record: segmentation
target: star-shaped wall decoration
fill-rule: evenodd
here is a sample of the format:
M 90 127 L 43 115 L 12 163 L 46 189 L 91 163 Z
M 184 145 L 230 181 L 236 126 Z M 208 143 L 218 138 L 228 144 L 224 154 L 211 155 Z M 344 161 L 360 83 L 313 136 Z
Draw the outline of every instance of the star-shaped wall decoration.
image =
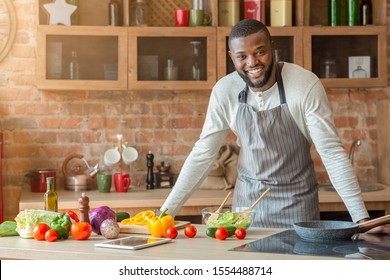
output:
M 77 8 L 77 6 L 69 4 L 64 0 L 54 0 L 54 2 L 52 3 L 45 4 L 43 5 L 49 14 L 49 24 L 63 24 L 69 26 L 71 25 L 71 17 L 72 13 L 74 13 Z

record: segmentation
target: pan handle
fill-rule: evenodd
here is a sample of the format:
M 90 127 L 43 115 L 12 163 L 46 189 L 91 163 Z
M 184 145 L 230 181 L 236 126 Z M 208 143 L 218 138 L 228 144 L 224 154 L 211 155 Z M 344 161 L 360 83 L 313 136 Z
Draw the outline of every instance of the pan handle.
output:
M 387 215 L 380 217 L 364 222 L 358 224 L 359 232 L 365 232 L 373 228 L 381 225 L 390 224 L 390 214 L 388 215 Z

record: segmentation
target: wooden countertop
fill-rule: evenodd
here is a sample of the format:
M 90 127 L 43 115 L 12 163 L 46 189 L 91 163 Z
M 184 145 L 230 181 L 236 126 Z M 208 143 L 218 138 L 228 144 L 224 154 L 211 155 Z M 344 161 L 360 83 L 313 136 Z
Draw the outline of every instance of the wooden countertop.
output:
M 138 250 L 127 250 L 100 248 L 95 247 L 93 244 L 107 239 L 99 235 L 93 235 L 87 240 L 79 241 L 75 240 L 71 237 L 66 240 L 60 240 L 55 242 L 37 241 L 33 239 L 25 239 L 18 236 L 0 238 L 0 259 L 16 259 L 63 260 L 93 260 L 97 259 L 114 260 L 121 260 L 130 259 L 139 260 L 143 259 L 150 260 L 188 259 L 201 260 L 230 260 L 250 260 L 263 259 L 270 260 L 293 259 L 301 260 L 320 259 L 336 259 L 323 257 L 279 254 L 229 251 L 229 249 L 266 237 L 281 231 L 280 229 L 271 229 L 249 228 L 245 239 L 241 240 L 232 237 L 223 241 L 205 236 L 206 225 L 195 225 L 197 228 L 197 234 L 195 238 L 188 238 L 184 235 L 183 230 L 179 230 L 179 236 L 171 243 Z M 131 234 L 121 234 L 120 237 L 128 236 Z
M 120 193 L 113 191 L 109 193 L 101 193 L 96 190 L 88 191 L 84 191 L 90 199 L 90 205 L 91 209 L 99 206 L 106 205 L 117 211 L 126 211 L 133 215 L 142 210 L 153 209 L 159 209 L 172 189 L 157 189 L 149 190 L 133 188 L 125 193 Z M 200 215 L 202 208 L 213 206 L 219 206 L 229 191 L 217 190 L 196 190 L 186 202 L 178 214 L 180 216 L 193 216 Z M 362 194 L 368 210 L 385 210 L 385 214 L 390 214 L 390 186 L 385 186 L 384 190 L 364 193 Z M 326 191 L 319 191 L 320 211 L 346 211 L 344 204 L 339 196 L 336 192 Z M 78 199 L 81 195 L 81 191 L 58 190 L 59 202 L 59 211 L 68 210 L 78 210 Z M 22 194 L 19 205 L 19 210 L 30 209 L 43 209 L 43 193 L 35 193 L 25 190 Z M 227 205 L 231 205 L 231 198 L 227 200 Z

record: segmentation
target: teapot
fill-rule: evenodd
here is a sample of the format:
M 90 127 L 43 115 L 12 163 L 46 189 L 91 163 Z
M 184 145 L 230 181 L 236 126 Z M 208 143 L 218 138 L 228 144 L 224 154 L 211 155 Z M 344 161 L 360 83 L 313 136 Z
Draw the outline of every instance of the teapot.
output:
M 84 156 L 80 154 L 72 154 L 67 157 L 64 161 L 62 165 L 62 171 L 64 175 L 65 181 L 65 190 L 72 190 L 76 191 L 81 190 L 90 190 L 90 178 L 93 178 L 97 173 L 99 171 L 98 164 L 92 167 L 88 163 L 84 158 Z

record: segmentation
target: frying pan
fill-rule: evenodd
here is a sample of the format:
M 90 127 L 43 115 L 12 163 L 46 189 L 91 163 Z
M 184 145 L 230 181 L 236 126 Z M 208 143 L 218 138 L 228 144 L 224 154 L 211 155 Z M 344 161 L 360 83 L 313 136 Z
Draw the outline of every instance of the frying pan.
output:
M 373 228 L 378 226 L 383 225 L 390 223 L 390 215 L 387 215 L 374 219 L 358 224 L 353 222 L 343 221 L 336 221 L 318 220 L 294 223 L 293 226 L 295 230 L 299 237 L 305 240 L 318 242 L 319 241 L 325 241 L 346 240 L 350 239 L 354 234 L 358 233 L 362 233 L 367 231 Z

